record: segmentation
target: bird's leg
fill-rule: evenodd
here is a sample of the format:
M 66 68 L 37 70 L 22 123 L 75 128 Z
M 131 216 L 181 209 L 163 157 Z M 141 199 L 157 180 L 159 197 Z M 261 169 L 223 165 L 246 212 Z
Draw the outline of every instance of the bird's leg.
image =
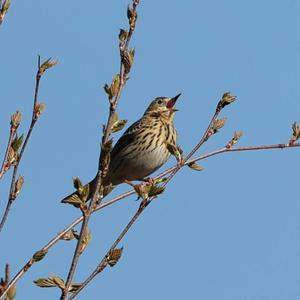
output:
M 153 178 L 147 177 L 149 178 L 145 178 L 139 179 L 147 185 L 151 185 L 151 186 L 155 184 L 155 180 Z
M 184 165 L 185 161 L 181 156 L 177 161 L 177 167 L 182 167 Z
M 134 188 L 137 186 L 137 185 L 128 180 L 125 179 L 124 182 L 125 183 L 129 185 Z

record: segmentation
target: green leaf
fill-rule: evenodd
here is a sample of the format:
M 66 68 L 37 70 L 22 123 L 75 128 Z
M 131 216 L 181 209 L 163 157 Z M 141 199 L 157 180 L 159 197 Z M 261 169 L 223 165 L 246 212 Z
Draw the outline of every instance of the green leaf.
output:
M 20 148 L 22 144 L 24 136 L 24 134 L 22 134 L 19 138 L 16 136 L 11 146 L 12 146 L 12 147 L 15 152 L 19 152 L 18 151 Z
M 119 39 L 121 42 L 125 42 L 128 36 L 128 32 L 126 30 L 122 29 L 120 29 L 119 38 Z
M 83 234 L 83 238 L 82 242 L 79 252 L 81 255 L 85 249 L 89 244 L 91 242 L 92 236 L 90 231 L 88 227 L 86 227 L 86 229 L 84 233 Z M 78 236 L 77 238 L 79 238 Z
M 38 251 L 33 255 L 33 257 L 32 258 L 34 262 L 38 262 L 42 260 L 46 255 L 48 251 L 43 249 Z
M 163 193 L 163 192 L 165 189 L 165 187 L 163 187 L 156 185 L 152 185 L 148 193 L 148 197 L 154 197 L 162 193 Z
M 236 96 L 231 95 L 230 92 L 225 92 L 222 97 L 222 98 L 219 102 L 218 107 L 223 108 L 227 105 L 231 104 L 232 103 L 236 100 Z
M 77 291 L 82 285 L 81 283 L 72 283 L 69 289 L 69 292 L 73 293 Z
M 17 111 L 16 110 L 16 114 L 15 112 L 11 117 L 11 127 L 12 125 L 15 129 L 18 128 L 19 125 L 22 119 L 22 115 L 21 112 Z
M 11 285 L 13 286 L 8 290 L 7 294 L 6 298 L 7 296 L 6 300 L 13 300 L 15 298 L 16 294 L 16 287 L 15 285 Z
M 113 124 L 111 128 L 111 132 L 114 133 L 119 131 L 123 129 L 127 122 L 127 120 L 119 120 Z
M 39 74 L 40 76 L 43 75 L 43 74 L 46 70 L 55 66 L 58 62 L 58 60 L 54 60 L 51 58 L 48 59 L 42 63 L 39 69 Z
M 64 280 L 58 276 L 49 276 L 51 277 L 44 278 L 40 278 L 34 281 L 35 284 L 40 287 L 44 288 L 55 287 L 59 287 L 60 289 L 64 289 L 65 285 Z
M 24 182 L 24 178 L 23 176 L 19 176 L 15 183 L 15 189 L 14 191 L 15 195 L 18 195 L 20 192 L 23 186 Z
M 83 201 L 82 201 L 77 193 L 73 193 L 72 195 L 68 196 L 61 201 L 61 203 L 71 204 L 72 205 L 77 208 L 81 207 L 84 204 Z
M 67 241 L 76 239 L 75 232 L 75 231 L 76 230 L 72 229 L 70 230 L 61 237 L 61 240 L 63 240 Z
M 129 20 L 134 16 L 134 12 L 133 8 L 131 8 L 128 4 L 127 11 L 127 16 Z
M 213 134 L 217 133 L 219 130 L 220 128 L 221 130 L 222 126 L 223 128 L 227 120 L 227 118 L 222 118 L 214 120 L 213 125 L 212 123 L 212 128 Z
M 76 190 L 82 189 L 83 185 L 79 177 L 74 177 L 73 180 L 73 185 Z

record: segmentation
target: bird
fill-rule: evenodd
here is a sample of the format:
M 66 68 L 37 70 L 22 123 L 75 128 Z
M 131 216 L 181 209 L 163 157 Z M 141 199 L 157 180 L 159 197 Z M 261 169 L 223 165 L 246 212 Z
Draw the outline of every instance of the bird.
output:
M 174 97 L 158 97 L 153 100 L 148 107 L 141 118 L 131 125 L 123 134 L 115 144 L 111 152 L 111 157 L 107 174 L 103 179 L 102 185 L 106 186 L 110 185 L 115 186 L 125 182 L 129 182 L 139 180 L 143 180 L 161 167 L 169 158 L 171 154 L 168 148 L 168 144 L 176 146 L 177 140 L 177 132 L 174 123 L 174 115 L 177 110 L 175 105 L 181 94 L 179 94 Z M 89 183 L 89 197 L 91 197 L 96 187 L 97 180 L 97 176 Z M 78 196 L 76 191 L 74 193 L 64 198 L 62 202 L 66 203 L 71 197 Z

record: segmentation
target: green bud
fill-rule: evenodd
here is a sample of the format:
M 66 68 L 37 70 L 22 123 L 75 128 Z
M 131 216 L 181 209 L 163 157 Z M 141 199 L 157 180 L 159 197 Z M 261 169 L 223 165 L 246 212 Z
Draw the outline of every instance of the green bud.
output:
M 123 246 L 122 248 L 114 249 L 110 251 L 107 257 L 107 262 L 111 268 L 112 267 L 115 266 L 117 262 L 118 262 L 121 257 L 123 250 Z

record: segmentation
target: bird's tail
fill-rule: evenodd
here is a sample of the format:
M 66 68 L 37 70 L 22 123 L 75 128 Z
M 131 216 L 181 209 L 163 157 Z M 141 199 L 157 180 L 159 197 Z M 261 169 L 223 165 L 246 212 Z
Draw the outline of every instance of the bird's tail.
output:
M 67 196 L 61 200 L 61 203 L 80 203 L 81 201 L 77 190 L 75 192 Z M 90 200 L 94 193 L 97 185 L 97 178 L 95 177 L 94 179 L 84 186 L 85 189 L 88 184 L 89 187 L 89 194 L 87 200 Z M 111 184 L 110 184 L 105 183 L 103 189 L 102 193 L 105 197 L 113 188 Z

